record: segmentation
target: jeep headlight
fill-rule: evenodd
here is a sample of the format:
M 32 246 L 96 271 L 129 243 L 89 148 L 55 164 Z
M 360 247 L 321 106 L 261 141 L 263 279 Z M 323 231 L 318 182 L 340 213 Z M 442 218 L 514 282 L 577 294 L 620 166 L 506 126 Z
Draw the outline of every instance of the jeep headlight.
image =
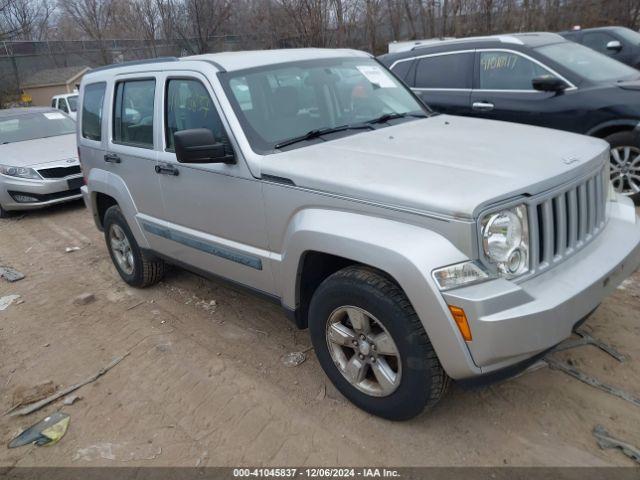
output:
M 32 168 L 20 167 L 0 165 L 0 174 L 8 176 L 23 178 L 28 179 L 41 179 L 40 175 Z
M 488 262 L 496 266 L 498 274 L 510 278 L 525 274 L 529 269 L 529 234 L 527 208 L 525 204 L 486 215 L 481 222 L 482 243 L 485 257 Z

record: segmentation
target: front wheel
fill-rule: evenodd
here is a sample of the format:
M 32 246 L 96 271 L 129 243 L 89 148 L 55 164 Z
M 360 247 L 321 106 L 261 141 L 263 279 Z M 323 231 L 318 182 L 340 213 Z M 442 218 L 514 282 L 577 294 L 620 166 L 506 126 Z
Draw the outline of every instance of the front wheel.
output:
M 609 136 L 605 139 L 610 143 L 611 147 L 610 159 L 611 169 L 611 179 L 614 189 L 619 193 L 630 197 L 636 204 L 640 204 L 640 136 L 632 132 L 619 132 Z
M 339 391 L 358 407 L 372 414 L 391 420 L 405 420 L 415 417 L 428 407 L 435 405 L 445 393 L 448 383 L 448 378 L 442 367 L 419 319 L 402 290 L 391 280 L 375 270 L 358 267 L 348 267 L 328 277 L 318 288 L 311 301 L 309 316 L 309 327 L 312 341 L 319 361 L 326 374 Z
M 152 285 L 160 281 L 164 275 L 165 265 L 162 260 L 147 256 L 141 251 L 119 207 L 114 205 L 107 210 L 104 219 L 104 226 L 105 238 L 108 250 L 115 267 L 123 280 L 130 285 L 136 287 L 144 287 Z
M 10 218 L 11 215 L 10 212 L 2 208 L 2 205 L 0 205 L 0 219 L 5 219 Z

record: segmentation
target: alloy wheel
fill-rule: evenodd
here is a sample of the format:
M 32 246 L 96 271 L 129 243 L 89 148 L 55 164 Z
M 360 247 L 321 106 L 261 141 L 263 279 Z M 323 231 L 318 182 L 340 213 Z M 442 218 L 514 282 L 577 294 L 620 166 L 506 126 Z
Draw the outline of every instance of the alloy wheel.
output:
M 379 397 L 391 395 L 398 388 L 401 378 L 401 360 L 399 351 L 389 332 L 372 314 L 358 307 L 350 306 L 343 306 L 333 311 L 329 318 L 326 329 L 326 340 L 330 354 L 335 365 L 346 380 L 357 389 L 368 395 Z
M 640 193 L 640 148 L 632 146 L 619 146 L 611 149 L 611 169 L 610 173 L 612 183 L 616 192 L 626 195 L 632 195 Z
M 110 226 L 109 235 L 109 243 L 117 263 L 121 270 L 128 275 L 132 275 L 134 271 L 134 258 L 130 243 L 122 228 L 116 224 Z

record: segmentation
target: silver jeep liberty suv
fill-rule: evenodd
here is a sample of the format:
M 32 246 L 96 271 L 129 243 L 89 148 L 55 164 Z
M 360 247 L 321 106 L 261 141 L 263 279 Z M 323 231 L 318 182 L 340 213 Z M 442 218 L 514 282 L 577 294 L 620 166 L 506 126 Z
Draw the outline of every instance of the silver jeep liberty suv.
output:
M 615 194 L 608 184 L 608 145 L 601 140 L 542 128 L 434 114 L 369 54 L 350 50 L 298 49 L 225 53 L 124 64 L 92 70 L 82 79 L 77 137 L 86 186 L 81 189 L 120 276 L 130 285 L 144 287 L 161 280 L 167 261 L 202 274 L 224 278 L 277 301 L 300 328 L 308 327 L 319 363 L 336 387 L 359 408 L 388 419 L 409 419 L 443 397 L 450 379 L 479 384 L 512 375 L 566 338 L 640 262 L 640 227 L 631 201 Z

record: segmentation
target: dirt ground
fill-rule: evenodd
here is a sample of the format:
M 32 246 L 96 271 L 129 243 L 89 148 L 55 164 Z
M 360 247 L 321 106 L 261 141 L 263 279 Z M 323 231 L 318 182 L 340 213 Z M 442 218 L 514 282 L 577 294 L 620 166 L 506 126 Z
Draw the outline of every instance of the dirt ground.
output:
M 131 289 L 120 280 L 110 261 L 102 238 L 82 204 L 77 203 L 0 221 L 0 265 L 10 265 L 27 275 L 24 280 L 11 284 L 0 279 L 0 297 L 20 294 L 20 298 L 0 313 L 0 413 L 9 410 L 15 390 L 51 380 L 57 385 L 69 386 L 95 373 L 117 356 L 132 353 L 101 379 L 77 391 L 82 398 L 69 407 L 59 401 L 27 417 L 0 417 L 0 466 L 306 466 L 444 466 L 457 465 L 634 466 L 633 462 L 616 450 L 600 450 L 590 432 L 596 424 L 603 424 L 611 434 L 640 447 L 640 408 L 582 383 L 560 372 L 543 368 L 482 390 L 466 391 L 454 385 L 445 399 L 433 411 L 406 423 L 391 423 L 363 413 L 340 396 L 326 379 L 311 350 L 305 363 L 293 368 L 283 365 L 283 355 L 310 347 L 307 332 L 295 330 L 276 305 L 174 268 L 160 285 L 144 290 Z M 588 332 L 628 355 L 630 360 L 621 364 L 597 348 L 589 346 L 554 354 L 558 359 L 571 359 L 576 368 L 640 396 L 640 274 L 634 275 L 603 303 L 586 325 Z M 72 417 L 67 434 L 55 446 L 8 449 L 5 445 L 15 434 L 60 408 Z M 81 307 L 73 303 L 74 297 L 91 292 L 97 300 Z M 81 247 L 67 254 L 66 247 Z

